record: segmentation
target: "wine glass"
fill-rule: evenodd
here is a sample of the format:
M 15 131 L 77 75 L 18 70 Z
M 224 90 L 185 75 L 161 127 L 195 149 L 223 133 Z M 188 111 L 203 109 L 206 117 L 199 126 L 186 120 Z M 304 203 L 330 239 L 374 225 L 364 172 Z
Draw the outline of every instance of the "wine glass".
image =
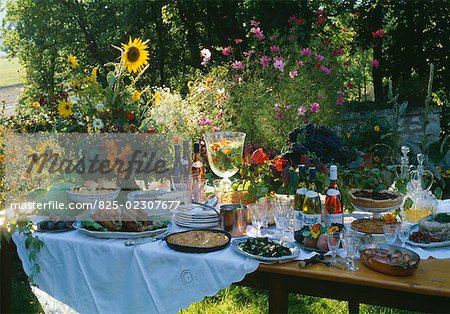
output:
M 257 233 L 256 236 L 259 237 L 261 236 L 261 232 L 260 230 L 262 226 L 263 228 L 264 223 L 268 216 L 268 212 L 266 207 L 261 205 L 262 204 L 253 203 L 255 204 L 251 204 L 247 205 L 247 208 L 250 212 L 252 224 L 256 229 Z
M 222 185 L 221 187 L 223 192 L 227 191 L 231 185 L 230 177 L 231 177 L 238 172 L 240 164 L 242 161 L 243 148 L 246 134 L 239 132 L 215 132 L 205 134 L 205 138 L 208 161 L 212 171 L 218 176 L 222 178 Z
M 289 234 L 290 220 L 293 214 L 293 199 L 289 198 L 287 199 L 278 199 L 274 201 L 275 206 L 273 207 L 274 213 L 275 223 L 277 228 L 282 234 L 281 241 L 289 241 L 290 239 Z
M 355 231 L 347 230 L 346 231 L 342 233 L 341 238 L 343 245 L 344 248 L 347 254 L 347 260 L 348 258 L 347 266 L 347 270 L 352 271 L 356 271 L 360 269 L 355 265 L 354 260 L 359 244 L 359 238 Z
M 395 242 L 397 233 L 397 226 L 398 225 L 394 224 L 383 225 L 384 236 L 387 243 L 392 245 Z
M 267 211 L 267 216 L 264 218 L 266 218 L 264 221 L 262 233 L 264 235 L 272 235 L 275 233 L 267 228 L 269 228 L 269 223 L 273 218 L 273 211 L 272 207 L 273 205 L 269 198 L 264 197 L 256 201 L 257 204 L 261 204 L 260 205 L 265 207 Z
M 409 236 L 411 225 L 407 223 L 402 223 L 402 224 L 398 226 L 398 230 L 397 231 L 398 237 L 402 243 L 401 247 L 405 247 L 405 243 Z
M 330 232 L 326 234 L 328 247 L 330 250 L 332 254 L 332 258 L 331 258 L 330 262 L 335 263 L 337 262 L 336 255 L 337 255 L 337 251 L 339 247 L 341 240 L 341 233 L 339 232 Z

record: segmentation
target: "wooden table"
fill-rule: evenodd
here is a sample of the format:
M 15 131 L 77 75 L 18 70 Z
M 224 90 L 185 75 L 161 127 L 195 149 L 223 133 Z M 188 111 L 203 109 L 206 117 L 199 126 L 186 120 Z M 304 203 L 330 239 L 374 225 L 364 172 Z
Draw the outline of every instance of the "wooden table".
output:
M 361 268 L 356 273 L 320 265 L 313 265 L 305 269 L 299 269 L 296 262 L 272 265 L 261 265 L 256 272 L 248 275 L 238 285 L 269 290 L 269 312 L 274 313 L 286 313 L 288 309 L 288 293 L 293 293 L 309 295 L 348 301 L 350 314 L 358 312 L 360 303 L 400 308 L 417 311 L 430 312 L 450 312 L 450 259 L 439 260 L 435 259 L 429 259 L 420 261 L 418 269 L 413 276 L 403 277 L 396 277 L 378 273 L 366 267 L 360 262 L 355 263 Z

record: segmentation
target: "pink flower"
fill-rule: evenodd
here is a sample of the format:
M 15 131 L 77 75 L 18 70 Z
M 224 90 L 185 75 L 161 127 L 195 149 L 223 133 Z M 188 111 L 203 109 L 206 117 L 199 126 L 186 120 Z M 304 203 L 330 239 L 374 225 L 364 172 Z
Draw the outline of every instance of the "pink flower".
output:
M 238 60 L 234 61 L 232 65 L 232 69 L 237 70 L 235 71 L 240 71 L 244 70 L 244 66 L 242 62 L 240 61 L 236 61 Z
M 300 53 L 302 54 L 300 55 L 306 56 L 310 56 L 312 52 L 310 48 L 303 48 Z
M 218 120 L 219 119 L 222 119 L 223 117 L 223 109 L 220 109 L 216 116 Z
M 314 54 L 314 57 L 319 60 L 321 61 L 324 60 L 324 56 L 323 56 L 319 54 Z
M 295 63 L 297 66 L 303 67 L 304 66 L 304 62 L 302 61 L 296 60 Z
M 339 91 L 337 92 L 338 96 L 338 99 L 337 97 L 336 104 L 338 105 L 342 105 L 345 101 L 345 99 L 343 91 Z
M 322 66 L 321 64 L 320 69 L 324 74 L 329 75 L 331 74 L 332 70 L 323 65 Z
M 250 23 L 251 26 L 254 27 L 258 27 L 260 24 L 260 22 L 253 20 L 251 20 Z
M 235 38 L 233 41 L 237 44 L 244 42 L 243 41 L 243 39 L 239 38 Z
M 198 125 L 201 126 L 208 126 L 213 124 L 213 121 L 211 120 L 206 116 L 203 116 L 199 118 L 199 122 Z
M 309 108 L 312 113 L 318 113 L 320 110 L 320 105 L 317 103 L 312 103 L 311 105 L 310 103 L 310 108 Z
M 300 106 L 297 110 L 297 114 L 300 116 L 304 116 L 306 114 L 307 110 L 305 106 Z
M 260 63 L 264 69 L 265 68 L 266 68 L 271 60 L 271 58 L 265 55 L 261 57 L 260 59 Z
M 287 37 L 288 41 L 293 41 L 297 38 L 296 37 L 292 35 L 293 36 L 289 36 L 288 39 Z
M 211 58 L 211 53 L 209 49 L 203 48 L 200 53 L 202 58 L 201 66 L 206 66 L 209 62 Z
M 232 49 L 229 45 L 228 47 L 223 48 L 222 53 L 224 56 L 229 56 L 231 52 L 231 48 Z
M 385 33 L 384 29 L 379 29 L 373 32 L 372 33 L 373 38 L 379 38 L 383 37 L 383 36 Z
M 273 45 L 274 46 L 270 46 L 270 51 L 273 53 L 281 52 L 279 51 L 281 50 L 279 46 Z
M 298 71 L 296 70 L 292 71 L 289 72 L 289 76 L 292 80 L 293 79 L 298 76 Z
M 273 67 L 276 69 L 280 70 L 282 73 L 284 70 L 285 65 L 283 59 L 284 58 L 279 57 L 275 57 L 277 58 L 274 58 Z
M 344 50 L 340 48 L 335 48 L 337 49 L 334 49 L 332 53 L 334 57 L 335 56 L 339 56 L 343 54 L 344 52 Z
M 293 15 L 288 18 L 288 23 L 292 23 L 296 22 L 297 18 L 295 15 Z
M 296 21 L 297 24 L 299 25 L 303 25 L 305 21 L 303 18 L 298 18 Z
M 349 32 L 348 31 L 348 29 L 344 27 L 343 29 L 342 27 L 342 31 L 345 33 Z
M 251 30 L 251 32 L 255 35 L 258 40 L 262 41 L 265 37 L 263 31 L 258 27 L 253 27 Z
M 372 66 L 374 68 L 378 68 L 380 65 L 379 61 L 376 59 L 374 59 L 370 61 L 370 66 Z
M 220 131 L 220 127 L 215 126 L 215 127 L 212 128 L 212 131 L 215 132 L 219 132 Z
M 281 103 L 275 103 L 274 108 L 275 110 L 279 110 L 281 107 L 282 106 Z

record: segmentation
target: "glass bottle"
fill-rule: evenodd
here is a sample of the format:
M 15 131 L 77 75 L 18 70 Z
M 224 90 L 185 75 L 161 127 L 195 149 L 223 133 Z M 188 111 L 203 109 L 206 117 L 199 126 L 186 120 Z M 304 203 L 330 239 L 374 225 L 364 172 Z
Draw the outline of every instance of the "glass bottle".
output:
M 316 171 L 315 167 L 310 167 L 309 171 L 308 190 L 303 203 L 303 225 L 313 225 L 317 223 L 321 223 L 321 218 L 322 210 L 321 205 L 320 196 L 317 190 L 315 180 L 316 182 Z
M 191 173 L 193 177 L 197 177 L 201 179 L 205 179 L 205 171 L 202 158 L 200 152 L 200 144 L 198 143 L 194 143 L 194 153 L 192 162 Z
M 337 182 L 337 166 L 331 164 L 330 171 L 330 183 L 328 188 L 326 194 L 324 209 L 324 223 L 326 227 L 331 226 L 332 223 L 336 223 L 343 224 L 343 204 L 341 194 L 338 187 Z
M 303 215 L 302 215 L 304 199 L 307 192 L 307 182 L 305 166 L 304 164 L 300 164 L 298 169 L 299 181 L 294 199 L 294 214 L 295 224 L 294 231 L 297 231 L 301 230 L 303 222 Z

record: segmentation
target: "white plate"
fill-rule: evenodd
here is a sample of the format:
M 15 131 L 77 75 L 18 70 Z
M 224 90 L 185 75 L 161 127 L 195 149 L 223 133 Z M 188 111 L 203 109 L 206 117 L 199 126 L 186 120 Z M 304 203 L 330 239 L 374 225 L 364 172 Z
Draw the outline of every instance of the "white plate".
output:
M 211 223 L 207 223 L 203 224 L 204 223 L 186 223 L 178 221 L 176 221 L 176 224 L 182 227 L 195 228 L 207 228 L 214 227 L 218 226 L 218 222 Z
M 380 213 L 389 212 L 399 208 L 401 204 L 396 205 L 391 207 L 381 208 L 369 208 L 356 205 L 352 203 L 352 204 L 357 210 L 367 212 L 376 213 Z
M 175 215 L 175 219 L 178 221 L 190 221 L 195 223 L 196 222 L 202 223 L 203 222 L 210 222 L 219 221 L 219 219 L 218 217 L 204 218 L 186 217 Z
M 412 241 L 409 238 L 404 242 L 412 246 L 414 246 L 424 248 L 436 248 L 441 247 L 450 246 L 450 241 L 435 242 L 427 243 L 419 243 Z M 418 224 L 412 227 L 411 226 L 410 234 L 419 230 L 419 226 Z
M 252 238 L 250 237 L 243 237 L 241 238 L 237 238 L 233 240 L 232 241 L 232 245 L 235 250 L 239 253 L 245 256 L 257 259 L 261 261 L 270 262 L 277 262 L 291 260 L 298 256 L 300 254 L 300 250 L 298 246 L 295 242 L 286 241 L 282 241 L 274 239 L 269 239 L 275 242 L 281 243 L 285 246 L 289 247 L 289 250 L 290 248 L 292 254 L 280 257 L 267 257 L 254 255 L 244 251 L 239 247 L 239 243 L 244 242 L 249 238 Z
M 73 227 L 83 233 L 93 237 L 111 239 L 134 239 L 146 237 L 152 237 L 164 233 L 167 229 L 171 227 L 171 224 L 168 225 L 168 227 L 155 230 L 146 231 L 140 232 L 124 232 L 116 231 L 118 232 L 104 231 L 93 231 L 85 229 L 81 226 L 81 222 L 78 221 L 73 224 Z

